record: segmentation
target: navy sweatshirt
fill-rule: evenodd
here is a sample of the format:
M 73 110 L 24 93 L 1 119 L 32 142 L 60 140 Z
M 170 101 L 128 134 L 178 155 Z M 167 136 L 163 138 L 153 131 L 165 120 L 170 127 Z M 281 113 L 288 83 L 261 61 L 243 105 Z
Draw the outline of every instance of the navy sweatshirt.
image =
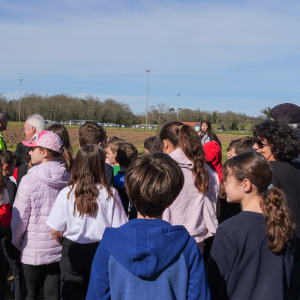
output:
M 271 161 L 270 163 L 273 173 L 272 184 L 276 187 L 280 189 L 286 194 L 287 198 L 287 203 L 289 210 L 293 217 L 296 224 L 295 233 L 296 231 L 297 255 L 297 260 L 300 259 L 300 184 L 299 186 L 300 178 L 300 165 L 299 163 L 283 161 Z
M 221 224 L 217 231 L 211 252 L 211 256 L 209 260 L 207 273 L 212 299 L 250 300 L 286 299 L 291 285 L 294 258 L 293 249 L 288 247 L 283 248 L 280 253 L 276 254 L 269 249 L 264 218 L 264 214 L 246 211 L 240 213 Z
M 185 299 L 210 300 L 210 295 L 203 258 L 196 242 L 183 226 L 172 226 L 163 220 L 143 219 L 134 219 L 118 228 L 106 228 L 104 234 L 94 258 L 86 300 L 111 299 L 120 300 L 142 299 L 187 300 Z

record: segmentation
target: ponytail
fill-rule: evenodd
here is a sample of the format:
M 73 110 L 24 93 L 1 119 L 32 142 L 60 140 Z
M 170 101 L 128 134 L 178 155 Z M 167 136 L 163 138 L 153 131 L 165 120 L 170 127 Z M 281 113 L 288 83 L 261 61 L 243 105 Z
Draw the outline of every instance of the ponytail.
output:
M 63 145 L 61 149 L 63 152 L 61 156 L 61 159 L 65 166 L 68 171 L 70 172 L 73 164 L 73 154 L 69 136 L 68 132 L 65 126 L 64 126 L 60 124 L 54 124 L 48 128 L 48 131 L 51 131 L 58 135 L 58 136 L 61 140 Z
M 160 133 L 160 137 L 162 141 L 167 139 L 171 142 L 174 147 L 178 146 L 182 149 L 184 153 L 193 164 L 192 172 L 195 178 L 195 185 L 199 192 L 204 194 L 204 193 L 208 192 L 208 188 L 209 178 L 207 167 L 205 165 L 205 155 L 201 139 L 195 130 L 191 127 L 180 122 L 172 122 L 165 124 Z
M 261 197 L 260 206 L 264 216 L 266 225 L 266 232 L 270 250 L 275 253 L 281 251 L 284 246 L 288 245 L 288 241 L 293 237 L 295 225 L 286 205 L 286 198 L 284 193 L 271 185 L 273 174 L 270 163 L 265 159 L 263 155 L 257 152 L 246 152 L 230 159 L 225 162 L 223 169 L 223 182 L 225 183 L 227 179 L 228 173 L 234 176 L 238 182 L 242 182 L 244 179 L 248 179 L 257 189 L 257 193 Z
M 291 216 L 288 212 L 286 204 L 286 198 L 283 192 L 275 187 L 271 187 L 265 194 L 262 198 L 260 205 L 263 212 L 266 223 L 268 240 L 269 242 L 269 248 L 272 252 L 277 253 L 286 245 L 288 245 L 288 241 L 293 237 L 294 233 L 294 224 L 293 220 Z
M 70 172 L 72 168 L 74 159 L 73 158 L 72 152 L 68 149 L 64 147 L 62 147 L 63 153 L 61 159 L 65 166 L 68 172 Z

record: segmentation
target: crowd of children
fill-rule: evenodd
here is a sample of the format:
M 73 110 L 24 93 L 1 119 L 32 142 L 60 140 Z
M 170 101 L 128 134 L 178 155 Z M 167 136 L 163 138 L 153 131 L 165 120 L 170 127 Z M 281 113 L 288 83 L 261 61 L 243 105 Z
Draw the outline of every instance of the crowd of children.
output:
M 294 289 L 297 273 L 295 260 L 297 248 L 294 236 L 295 223 L 287 206 L 284 192 L 272 185 L 273 173 L 270 162 L 261 154 L 251 148 L 257 141 L 250 137 L 232 141 L 227 150 L 228 160 L 222 167 L 221 144 L 208 134 L 204 147 L 200 135 L 191 127 L 180 122 L 169 122 L 162 127 L 158 136 L 148 138 L 144 144 L 145 154 L 139 154 L 135 146 L 117 137 L 107 137 L 104 129 L 96 123 L 88 122 L 79 128 L 80 148 L 74 160 L 67 130 L 63 125 L 55 125 L 39 133 L 36 140 L 22 142 L 27 148 L 28 156 L 21 168 L 18 189 L 10 179 L 14 172 L 16 159 L 11 151 L 0 150 L 0 235 L 2 239 L 0 247 L 0 300 L 5 299 L 7 267 L 12 268 L 15 285 L 15 299 L 30 300 L 37 299 L 43 286 L 44 299 L 62 300 L 131 299 L 230 299 L 234 300 L 287 299 L 299 299 L 299 293 Z

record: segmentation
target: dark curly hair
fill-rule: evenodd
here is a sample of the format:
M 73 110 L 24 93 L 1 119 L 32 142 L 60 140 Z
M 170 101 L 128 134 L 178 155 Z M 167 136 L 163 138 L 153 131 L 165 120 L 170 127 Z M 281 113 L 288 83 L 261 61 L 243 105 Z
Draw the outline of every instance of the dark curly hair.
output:
M 293 160 L 299 156 L 300 152 L 300 147 L 299 138 L 294 130 L 288 125 L 284 123 L 270 120 L 264 121 L 255 125 L 253 133 L 254 139 L 266 139 L 268 145 L 270 146 L 272 154 L 276 160 L 283 161 L 289 161 Z

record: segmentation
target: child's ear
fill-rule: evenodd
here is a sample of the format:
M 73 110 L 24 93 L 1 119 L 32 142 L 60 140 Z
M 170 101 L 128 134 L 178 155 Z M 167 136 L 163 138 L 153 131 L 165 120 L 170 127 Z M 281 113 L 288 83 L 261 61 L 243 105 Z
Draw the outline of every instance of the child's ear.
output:
M 251 192 L 252 188 L 252 184 L 251 183 L 248 179 L 244 179 L 243 182 L 244 193 L 245 191 L 246 193 Z
M 164 141 L 163 139 L 163 151 L 164 153 L 168 153 L 169 147 L 170 147 L 169 142 L 166 138 Z
M 145 148 L 145 153 L 149 153 L 150 152 L 146 149 Z
M 7 171 L 7 170 L 9 166 L 9 164 L 4 164 L 2 168 L 3 168 L 3 170 Z
M 48 156 L 48 152 L 45 148 L 44 150 L 43 148 L 42 153 L 43 158 L 46 158 Z

